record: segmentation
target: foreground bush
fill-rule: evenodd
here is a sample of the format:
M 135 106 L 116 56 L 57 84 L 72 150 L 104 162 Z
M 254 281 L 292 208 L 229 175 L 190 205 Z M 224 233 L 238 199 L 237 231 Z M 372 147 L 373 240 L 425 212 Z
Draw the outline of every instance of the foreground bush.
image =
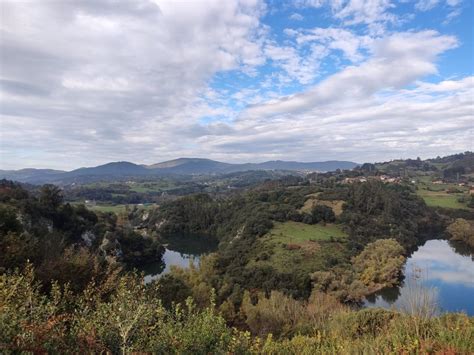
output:
M 472 353 L 474 349 L 474 318 L 461 314 L 449 314 L 439 317 L 425 318 L 377 309 L 352 311 L 340 305 L 332 298 L 315 292 L 307 302 L 295 301 L 280 293 L 274 293 L 268 298 L 261 294 L 253 304 L 248 294 L 242 306 L 250 328 L 262 337 L 252 337 L 250 333 L 228 327 L 223 317 L 216 312 L 212 294 L 209 306 L 198 308 L 189 297 L 184 304 L 173 304 L 167 310 L 156 296 L 156 285 L 145 286 L 141 278 L 134 274 L 108 279 L 99 283 L 91 282 L 82 294 L 72 293 L 67 285 L 63 287 L 54 282 L 45 295 L 41 284 L 36 281 L 32 266 L 28 265 L 23 271 L 0 275 L 0 353 L 106 353 L 201 354 L 307 354 L 330 353 L 338 354 L 359 353 Z

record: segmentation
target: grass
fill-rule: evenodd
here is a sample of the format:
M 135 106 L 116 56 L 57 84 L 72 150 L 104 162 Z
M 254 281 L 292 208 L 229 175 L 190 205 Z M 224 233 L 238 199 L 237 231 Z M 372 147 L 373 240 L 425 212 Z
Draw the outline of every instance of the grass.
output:
M 470 208 L 464 203 L 458 201 L 459 195 L 450 194 L 442 193 L 432 193 L 430 194 L 420 194 L 423 199 L 428 206 L 437 207 L 449 208 L 456 209 L 465 209 L 470 210 Z
M 139 183 L 135 182 L 126 184 L 130 187 L 130 191 L 136 192 L 138 193 L 159 192 L 166 191 L 176 187 L 176 185 L 174 182 L 165 180 L 161 181 L 162 180 L 159 181 Z
M 256 249 L 255 255 L 254 259 L 249 262 L 248 266 L 271 266 L 281 273 L 287 273 L 305 275 L 318 270 L 323 270 L 327 268 L 328 260 L 336 261 L 344 263 L 348 260 L 347 250 L 342 242 L 346 236 L 339 226 L 334 224 L 320 225 L 309 225 L 296 222 L 288 221 L 283 223 L 276 223 L 273 229 L 261 239 L 261 246 Z
M 317 205 L 324 205 L 329 207 L 332 208 L 336 216 L 340 216 L 341 215 L 343 211 L 342 207 L 345 201 L 341 200 L 321 200 L 317 199 L 317 195 L 314 194 L 313 194 L 306 196 L 309 197 L 305 202 L 303 206 L 300 210 L 300 212 L 310 213 L 313 207 Z
M 140 186 L 138 186 L 134 185 L 130 187 L 130 191 L 136 192 L 139 193 L 158 192 L 162 190 L 161 189 L 152 187 Z
M 130 186 L 130 191 L 140 193 L 159 192 L 167 190 L 169 188 L 161 186 L 157 185 L 150 185 L 148 184 L 144 185 L 142 184 L 138 185 L 139 184 Z
M 86 205 L 87 208 L 93 211 L 98 212 L 105 212 L 120 213 L 125 211 L 127 205 L 119 204 L 121 205 Z
M 298 335 L 290 339 L 279 339 L 273 338 L 265 343 L 265 353 L 272 354 L 474 354 L 474 318 L 463 314 L 450 314 L 425 321 L 416 317 L 378 309 L 372 310 L 366 310 L 336 314 L 323 325 L 322 336 L 318 335 Z
M 437 207 L 449 208 L 456 209 L 461 209 L 472 210 L 467 206 L 467 202 L 459 202 L 458 199 L 464 195 L 466 197 L 466 201 L 469 201 L 469 196 L 466 195 L 467 188 L 459 186 L 455 184 L 433 184 L 429 181 L 423 181 L 418 184 L 417 194 L 423 198 L 425 202 L 428 206 Z M 465 192 L 463 193 L 447 193 L 446 190 L 452 188 L 460 190 Z
M 93 211 L 98 212 L 109 212 L 117 214 L 120 213 L 125 212 L 127 208 L 132 209 L 136 206 L 141 209 L 149 209 L 157 206 L 155 205 L 157 204 L 138 205 L 128 204 L 130 205 L 122 204 L 113 205 L 107 204 L 98 204 L 96 205 L 86 205 L 87 208 Z
M 149 193 L 166 191 L 174 188 L 178 185 L 174 181 L 162 180 L 157 181 L 137 182 L 136 181 L 124 182 L 95 182 L 83 185 L 83 188 L 91 189 L 106 188 L 121 188 L 125 190 L 125 194 L 117 193 L 117 195 L 124 195 L 128 192 L 145 193 Z
M 325 224 L 327 225 L 318 224 L 310 225 L 298 222 L 288 221 L 283 223 L 276 223 L 273 229 L 269 233 L 272 240 L 277 242 L 288 243 L 299 243 L 309 241 L 311 240 L 316 241 L 330 240 L 331 237 L 338 238 L 344 238 L 347 236 L 337 224 Z

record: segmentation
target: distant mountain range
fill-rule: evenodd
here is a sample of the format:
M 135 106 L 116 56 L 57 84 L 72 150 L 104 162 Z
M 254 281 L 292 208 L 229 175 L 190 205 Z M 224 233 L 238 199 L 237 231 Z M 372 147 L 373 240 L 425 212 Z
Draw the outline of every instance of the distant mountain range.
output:
M 70 171 L 65 171 L 46 169 L 0 170 L 0 179 L 7 179 L 31 184 L 54 183 L 64 184 L 102 179 L 115 179 L 131 177 L 177 175 L 194 175 L 223 174 L 242 171 L 261 170 L 311 171 L 333 171 L 339 169 L 351 169 L 357 166 L 357 163 L 346 161 L 304 162 L 286 161 L 270 161 L 259 163 L 231 164 L 208 159 L 188 158 L 180 158 L 151 165 L 139 165 L 129 162 L 113 162 L 94 167 L 82 168 Z

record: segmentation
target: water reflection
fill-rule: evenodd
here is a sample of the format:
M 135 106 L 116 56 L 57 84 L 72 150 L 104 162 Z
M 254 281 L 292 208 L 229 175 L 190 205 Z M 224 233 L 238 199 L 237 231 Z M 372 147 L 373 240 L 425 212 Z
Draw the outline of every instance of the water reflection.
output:
M 470 247 L 469 246 L 469 245 L 460 241 L 448 241 L 449 245 L 452 247 L 455 252 L 463 256 L 471 257 L 471 258 L 474 262 L 474 249 Z
M 401 294 L 400 287 L 391 287 L 393 288 L 388 288 L 384 290 L 385 291 L 379 294 L 374 294 L 367 296 L 367 301 L 371 302 L 372 303 L 376 302 L 378 297 L 380 297 L 382 301 L 383 301 L 388 304 L 388 305 L 393 303 L 399 298 Z
M 183 268 L 187 268 L 192 264 L 196 266 L 198 265 L 200 256 L 216 250 L 218 244 L 216 239 L 203 236 L 175 236 L 167 240 L 167 246 L 164 254 L 162 260 L 147 265 L 142 268 L 142 270 L 145 274 L 144 282 L 148 283 L 156 279 L 161 275 L 171 272 L 171 266 L 178 266 Z
M 429 240 L 408 258 L 404 272 L 406 281 L 399 287 L 387 288 L 378 293 L 367 298 L 365 304 L 369 307 L 391 307 L 400 308 L 407 303 L 410 293 L 409 281 L 420 276 L 415 275 L 416 270 L 422 270 L 423 286 L 428 289 L 437 291 L 439 308 L 444 311 L 464 311 L 470 315 L 474 315 L 474 266 L 472 249 L 458 242 L 453 243 L 443 240 Z

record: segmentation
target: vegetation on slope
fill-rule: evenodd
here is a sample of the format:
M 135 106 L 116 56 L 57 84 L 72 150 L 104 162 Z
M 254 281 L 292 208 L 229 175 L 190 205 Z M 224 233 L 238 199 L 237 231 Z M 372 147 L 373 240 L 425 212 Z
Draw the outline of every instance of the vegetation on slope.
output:
M 314 293 L 308 301 L 296 301 L 280 293 L 272 292 L 268 298 L 261 294 L 256 294 L 253 300 L 249 293 L 245 294 L 241 313 L 242 319 L 249 331 L 228 327 L 225 319 L 217 309 L 211 292 L 208 306 L 200 308 L 189 297 L 182 305 L 173 305 L 168 309 L 163 307 L 157 295 L 160 284 L 145 286 L 140 278 L 133 274 L 120 277 L 111 275 L 101 283 L 90 283 L 82 293 L 75 295 L 66 286 L 62 287 L 54 282 L 48 294 L 44 294 L 36 280 L 31 265 L 27 265 L 24 270 L 0 275 L 0 350 L 4 353 L 32 352 L 36 353 L 97 352 L 119 353 L 196 354 L 222 353 L 245 354 L 297 354 L 324 353 L 345 354 L 349 352 L 368 353 L 467 353 L 474 351 L 474 319 L 461 314 L 451 314 L 440 317 L 426 318 L 378 309 L 353 311 L 341 305 L 327 295 Z
M 61 191 L 51 185 L 31 194 L 16 184 L 4 180 L 0 185 L 0 348 L 2 353 L 34 352 L 189 353 L 380 353 L 473 353 L 474 320 L 462 314 L 450 314 L 438 317 L 425 308 L 411 314 L 375 309 L 356 310 L 363 297 L 381 288 L 398 283 L 406 252 L 423 242 L 426 233 L 446 231 L 453 239 L 471 242 L 472 232 L 469 209 L 430 209 L 419 195 L 421 190 L 407 184 L 387 184 L 376 179 L 346 185 L 344 173 L 316 175 L 317 183 L 310 183 L 299 178 L 285 178 L 278 181 L 267 181 L 249 190 L 220 195 L 197 194 L 163 202 L 159 208 L 127 209 L 122 213 L 93 213 L 83 206 L 64 203 Z M 141 276 L 125 271 L 151 260 L 159 260 L 163 251 L 162 243 L 220 243 L 216 252 L 201 259 L 200 266 L 187 269 L 172 268 L 172 272 L 145 286 Z M 455 168 L 455 160 L 435 162 L 442 169 Z M 141 185 L 139 193 L 152 193 Z
M 474 222 L 459 218 L 452 223 L 447 227 L 447 232 L 451 240 L 460 241 L 465 243 L 474 248 Z

